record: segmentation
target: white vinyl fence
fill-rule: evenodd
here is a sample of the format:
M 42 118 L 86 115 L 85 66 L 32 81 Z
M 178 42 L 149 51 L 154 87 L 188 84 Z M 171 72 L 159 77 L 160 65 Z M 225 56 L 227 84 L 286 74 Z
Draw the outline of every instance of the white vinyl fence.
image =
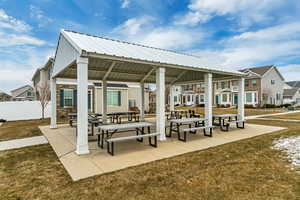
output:
M 42 112 L 41 105 L 39 101 L 17 101 L 15 102 L 0 102 L 0 119 L 4 119 L 8 121 L 23 120 L 38 119 L 42 118 Z M 51 103 L 50 101 L 45 110 L 45 118 L 49 118 L 51 113 Z

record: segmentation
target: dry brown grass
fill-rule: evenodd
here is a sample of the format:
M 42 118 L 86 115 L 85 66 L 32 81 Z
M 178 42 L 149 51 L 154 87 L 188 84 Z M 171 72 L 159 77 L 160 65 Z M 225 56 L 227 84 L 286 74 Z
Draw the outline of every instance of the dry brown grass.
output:
M 142 165 L 87 179 L 76 182 L 72 182 L 50 146 L 45 145 L 8 151 L 0 152 L 0 199 L 95 199 L 202 199 L 272 199 L 300 199 L 300 176 L 290 169 L 286 160 L 281 157 L 285 154 L 270 148 L 274 139 L 283 136 L 300 135 L 300 125 L 296 123 L 287 123 L 267 121 L 254 121 L 255 123 L 285 126 L 290 129 L 212 148 Z
M 50 124 L 50 119 L 48 118 L 49 119 L 32 120 L 28 120 L 14 121 L 6 122 L 1 126 L 0 127 L 0 141 L 4 141 L 7 140 L 24 138 L 29 137 L 42 135 L 42 133 L 38 127 L 38 126 L 42 125 L 46 125 Z M 60 123 L 66 123 L 66 120 L 61 119 L 57 122 Z

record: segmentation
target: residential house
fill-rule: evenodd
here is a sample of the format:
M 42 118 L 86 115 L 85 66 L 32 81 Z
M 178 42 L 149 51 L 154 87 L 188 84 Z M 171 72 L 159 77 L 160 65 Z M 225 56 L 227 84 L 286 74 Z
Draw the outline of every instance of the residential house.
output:
M 35 93 L 35 94 L 37 101 L 40 97 L 40 95 L 48 95 L 50 100 L 50 79 L 51 75 L 52 67 L 54 60 L 51 56 L 47 61 L 45 65 L 42 67 L 37 69 L 34 74 L 32 78 L 33 85 Z
M 33 87 L 29 85 L 24 85 L 26 86 L 23 86 L 19 88 L 15 89 L 11 91 L 12 96 L 12 100 L 15 101 L 31 101 L 35 100 L 35 96 L 34 89 Z
M 277 69 L 276 66 L 265 66 L 261 67 L 248 68 L 241 71 L 247 74 L 245 81 L 245 105 L 251 106 L 253 107 L 262 106 L 266 104 L 270 104 L 281 105 L 283 102 L 283 92 L 285 83 L 283 77 Z M 218 80 L 213 82 L 213 104 L 216 106 L 222 106 L 227 107 L 234 106 L 238 104 L 238 96 L 239 84 L 238 80 L 232 79 L 228 80 Z M 204 93 L 205 87 L 204 83 L 195 84 L 182 85 L 182 93 L 181 104 L 186 105 L 199 105 L 204 104 Z
M 293 88 L 291 89 L 284 89 L 283 98 L 283 103 L 286 104 L 290 104 L 298 106 L 300 106 L 300 88 Z
M 107 95 L 108 107 L 108 112 L 125 111 L 132 110 L 138 108 L 140 111 L 141 105 L 141 89 L 139 84 L 125 83 L 108 83 L 108 91 Z M 77 106 L 77 84 L 72 80 L 57 80 L 57 109 L 59 117 L 66 117 L 69 112 L 76 112 Z M 88 108 L 90 112 L 102 113 L 102 83 L 100 82 L 90 81 L 88 87 Z M 145 111 L 149 113 L 149 91 L 147 87 L 145 89 Z
M 2 102 L 11 101 L 12 99 L 12 97 L 6 93 L 2 91 L 0 91 L 0 102 Z
M 278 70 L 276 66 L 272 65 L 273 66 L 267 66 L 251 68 L 243 70 L 242 71 L 249 74 L 251 76 L 257 75 L 257 78 L 252 77 L 250 81 L 245 81 L 245 90 L 249 89 L 253 87 L 253 82 L 252 81 L 256 82 L 254 85 L 257 85 L 258 102 L 258 105 L 272 104 L 277 105 L 281 105 L 283 102 L 283 93 L 285 82 L 284 78 Z M 247 103 L 247 95 L 246 97 L 246 105 Z M 250 100 L 250 98 L 248 95 L 248 99 Z
M 200 83 L 198 84 L 192 84 L 182 85 L 181 88 L 182 95 L 181 100 L 181 104 L 189 106 L 194 105 L 204 105 L 204 93 L 205 87 L 204 83 Z

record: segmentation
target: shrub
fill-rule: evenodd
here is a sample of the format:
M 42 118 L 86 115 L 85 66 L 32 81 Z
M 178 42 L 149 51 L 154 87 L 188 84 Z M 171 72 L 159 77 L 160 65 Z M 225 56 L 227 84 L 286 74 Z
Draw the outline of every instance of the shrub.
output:
M 206 105 L 204 104 L 197 104 L 196 107 L 204 107 Z
M 265 108 L 276 108 L 276 105 L 274 104 L 267 104 L 266 103 Z
M 3 123 L 7 121 L 4 119 L 0 119 L 0 123 Z
M 253 108 L 255 107 L 251 104 L 247 104 L 246 103 L 245 108 Z
M 280 106 L 286 108 L 287 108 L 293 105 L 291 104 L 284 104 Z

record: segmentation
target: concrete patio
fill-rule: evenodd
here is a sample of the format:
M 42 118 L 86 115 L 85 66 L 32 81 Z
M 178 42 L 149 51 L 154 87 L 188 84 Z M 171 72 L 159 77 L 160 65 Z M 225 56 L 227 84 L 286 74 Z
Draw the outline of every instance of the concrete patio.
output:
M 196 135 L 190 134 L 188 136 L 188 141 L 185 143 L 177 140 L 177 135 L 174 134 L 173 137 L 164 141 L 160 141 L 157 148 L 150 147 L 147 142 L 142 143 L 138 143 L 135 141 L 124 142 L 116 144 L 115 151 L 116 155 L 112 156 L 107 153 L 105 149 L 101 149 L 97 146 L 97 142 L 89 142 L 89 146 L 90 154 L 84 155 L 79 155 L 75 154 L 76 146 L 75 129 L 67 125 L 58 125 L 58 129 L 52 129 L 47 126 L 39 127 L 48 140 L 50 144 L 56 153 L 59 159 L 73 180 L 75 181 L 96 175 L 98 175 L 146 163 L 187 153 L 205 149 L 232 142 L 257 136 L 285 129 L 283 127 L 278 127 L 247 124 L 245 129 L 237 129 L 233 125 L 229 132 L 221 132 L 217 127 L 214 131 L 214 134 L 212 138 L 208 137 L 204 137 L 202 131 L 197 133 Z

